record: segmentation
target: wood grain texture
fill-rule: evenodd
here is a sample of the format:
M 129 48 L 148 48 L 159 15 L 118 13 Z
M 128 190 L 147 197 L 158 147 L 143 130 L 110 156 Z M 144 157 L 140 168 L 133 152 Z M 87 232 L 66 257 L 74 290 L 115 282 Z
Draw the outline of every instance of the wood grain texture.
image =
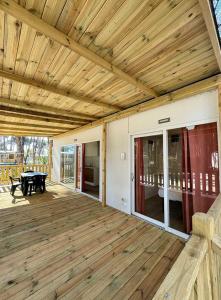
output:
M 220 85 L 221 81 L 221 74 L 217 75 L 182 88 L 173 92 L 168 93 L 155 99 L 139 104 L 125 110 L 103 118 L 85 125 L 84 126 L 80 126 L 72 131 L 70 131 L 74 133 L 82 131 L 99 126 L 105 123 L 107 123 L 127 117 L 128 117 L 137 113 L 142 112 L 178 101 L 183 99 L 187 97 L 193 96 L 199 93 L 211 90 L 216 88 Z M 68 134 L 71 132 L 67 133 Z
M 36 30 L 40 32 L 46 36 L 78 54 L 82 56 L 112 73 L 121 79 L 126 81 L 129 83 L 153 96 L 157 96 L 157 93 L 137 79 L 132 77 L 123 71 L 113 64 L 107 61 L 103 58 L 96 54 L 92 51 L 78 43 L 76 41 L 55 28 L 27 11 L 20 6 L 16 4 L 16 2 L 9 0 L 0 0 L 0 9 L 15 17 L 17 19 L 29 25 Z
M 219 65 L 219 69 L 221 72 L 221 52 L 219 40 L 217 35 L 217 31 L 215 25 L 213 17 L 213 14 L 211 10 L 211 5 L 209 0 L 199 0 L 202 12 L 205 22 L 213 48 L 217 61 L 218 67 Z
M 91 1 L 79 0 L 75 1 L 67 0 L 58 1 L 48 0 L 39 1 L 31 0 L 17 2 L 10 0 L 2 0 L 0 14 L 0 73 L 5 76 L 0 78 L 0 98 L 21 102 L 21 108 L 30 104 L 35 110 L 48 112 L 49 108 L 53 111 L 60 110 L 62 114 L 85 114 L 97 118 L 102 118 L 112 114 L 119 109 L 126 109 L 152 99 L 153 95 L 149 94 L 142 90 L 144 86 L 153 89 L 159 95 L 163 95 L 217 74 L 220 72 L 207 24 L 198 0 L 155 0 L 105 0 Z M 19 122 L 16 117 L 7 117 L 10 122 Z M 42 124 L 41 120 L 35 120 L 35 124 Z M 93 105 L 101 101 L 101 105 Z M 26 118 L 25 123 L 31 123 Z
M 14 201 L 8 192 L 2 188 L 0 207 L 0 262 L 1 266 L 0 283 L 0 299 L 7 299 L 97 299 L 132 299 L 135 294 L 139 293 L 141 285 L 144 293 L 154 294 L 159 284 L 173 264 L 177 256 L 183 248 L 184 243 L 174 236 L 135 218 L 122 213 L 110 207 L 103 208 L 101 204 L 83 195 L 74 193 L 60 185 L 49 183 L 45 194 L 22 197 L 19 191 L 15 193 Z M 149 285 L 145 287 L 145 283 L 148 278 Z

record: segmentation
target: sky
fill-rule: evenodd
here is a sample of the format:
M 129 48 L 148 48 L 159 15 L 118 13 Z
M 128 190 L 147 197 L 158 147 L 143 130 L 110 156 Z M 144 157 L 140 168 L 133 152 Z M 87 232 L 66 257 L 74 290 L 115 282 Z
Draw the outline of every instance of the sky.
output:
M 220 37 L 221 37 L 221 0 L 213 0 L 213 5 L 215 9 L 216 18 L 217 20 Z

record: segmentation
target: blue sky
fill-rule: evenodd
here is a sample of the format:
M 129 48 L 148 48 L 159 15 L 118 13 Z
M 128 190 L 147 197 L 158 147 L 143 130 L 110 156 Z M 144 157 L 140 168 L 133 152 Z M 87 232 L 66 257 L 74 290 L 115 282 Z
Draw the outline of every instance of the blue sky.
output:
M 217 21 L 219 28 L 219 33 L 221 38 L 221 0 L 213 0 L 213 3 L 215 10 Z

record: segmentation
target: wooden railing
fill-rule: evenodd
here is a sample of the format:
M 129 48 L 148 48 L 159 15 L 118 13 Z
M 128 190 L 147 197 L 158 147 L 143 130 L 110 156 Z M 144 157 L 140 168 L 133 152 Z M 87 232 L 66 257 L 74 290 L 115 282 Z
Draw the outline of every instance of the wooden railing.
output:
M 176 300 L 180 299 L 185 300 L 221 300 L 221 194 L 220 194 L 210 209 L 207 214 L 199 213 L 194 214 L 193 219 L 193 229 L 192 236 L 186 244 L 183 250 L 157 292 L 153 299 L 156 300 Z
M 193 173 L 178 172 L 168 173 L 168 186 L 170 189 L 174 189 L 178 191 L 189 190 L 193 193 L 196 188 L 203 193 L 213 193 L 217 194 L 217 190 L 219 190 L 219 174 L 217 170 L 209 173 L 205 173 L 199 172 L 200 173 L 191 172 Z M 163 173 L 146 173 L 148 174 L 141 175 L 139 179 L 141 185 L 148 186 L 164 186 L 164 177 Z
M 30 170 L 49 173 L 49 178 L 50 176 L 49 168 L 48 164 L 30 164 L 26 165 L 0 165 L 0 184 L 9 184 L 10 182 L 9 176 L 16 177 L 20 177 L 20 174 L 25 171 Z

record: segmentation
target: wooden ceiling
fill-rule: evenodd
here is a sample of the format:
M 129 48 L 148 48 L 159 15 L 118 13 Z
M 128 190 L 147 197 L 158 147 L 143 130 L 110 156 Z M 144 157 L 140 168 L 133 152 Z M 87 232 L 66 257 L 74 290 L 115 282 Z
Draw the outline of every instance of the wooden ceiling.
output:
M 37 135 L 55 135 L 80 126 L 175 90 L 221 72 L 219 67 L 207 23 L 202 12 L 202 3 L 207 0 L 69 0 L 0 0 L 0 128 L 0 134 Z

